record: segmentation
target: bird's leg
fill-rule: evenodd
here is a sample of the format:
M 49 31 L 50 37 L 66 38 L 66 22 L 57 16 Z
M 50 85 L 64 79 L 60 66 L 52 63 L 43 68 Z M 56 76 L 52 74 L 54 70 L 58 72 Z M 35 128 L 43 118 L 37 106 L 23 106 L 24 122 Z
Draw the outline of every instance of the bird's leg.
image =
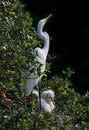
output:
M 24 96 L 24 106 L 25 110 L 27 110 L 26 99 L 25 94 Z
M 41 113 L 41 96 L 40 85 L 39 88 L 39 110 Z
M 39 111 L 41 114 L 41 95 L 40 88 L 40 84 L 39 87 L 37 86 L 39 94 Z

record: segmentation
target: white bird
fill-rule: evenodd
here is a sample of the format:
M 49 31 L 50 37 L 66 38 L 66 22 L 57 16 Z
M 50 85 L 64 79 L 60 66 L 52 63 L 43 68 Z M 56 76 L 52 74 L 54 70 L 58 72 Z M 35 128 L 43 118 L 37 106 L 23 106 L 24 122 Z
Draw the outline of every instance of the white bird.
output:
M 50 106 L 51 110 L 55 109 L 54 108 L 54 94 L 53 90 L 49 90 L 47 91 L 43 91 L 41 95 L 41 99 L 42 97 Z
M 41 95 L 41 111 L 44 112 L 50 112 L 51 113 L 54 109 L 55 108 L 54 101 L 54 94 L 53 90 L 49 90 L 47 91 L 43 91 Z M 33 90 L 32 94 L 33 94 L 37 95 L 38 99 L 38 103 L 39 101 L 39 95 L 37 90 Z
M 49 16 L 44 19 L 40 20 L 38 23 L 37 29 L 38 37 L 44 41 L 44 43 L 43 48 L 37 47 L 34 49 L 35 58 L 34 59 L 35 65 L 30 68 L 30 64 L 29 66 L 30 70 L 28 72 L 26 71 L 27 72 L 22 74 L 26 77 L 27 77 L 25 81 L 21 87 L 22 95 L 26 96 L 25 97 L 31 94 L 31 93 L 33 89 L 33 87 L 35 87 L 41 79 L 45 70 L 46 64 L 47 55 L 49 50 L 49 37 L 48 33 L 44 32 L 43 29 L 44 26 L 47 21 L 51 16 L 50 14 Z M 35 72 L 31 72 L 33 73 L 29 72 L 34 68 L 35 68 Z M 38 75 L 38 71 L 39 69 L 41 73 L 42 74 Z M 39 68 L 40 66 L 40 69 Z

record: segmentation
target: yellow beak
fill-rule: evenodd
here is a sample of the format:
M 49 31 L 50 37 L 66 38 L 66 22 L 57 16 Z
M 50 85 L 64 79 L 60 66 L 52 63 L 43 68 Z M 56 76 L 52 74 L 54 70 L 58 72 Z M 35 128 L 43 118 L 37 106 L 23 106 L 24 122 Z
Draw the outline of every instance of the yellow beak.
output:
M 47 22 L 50 17 L 52 17 L 53 14 L 51 14 L 43 20 L 46 22 Z
M 54 98 L 51 97 L 51 100 L 54 104 Z

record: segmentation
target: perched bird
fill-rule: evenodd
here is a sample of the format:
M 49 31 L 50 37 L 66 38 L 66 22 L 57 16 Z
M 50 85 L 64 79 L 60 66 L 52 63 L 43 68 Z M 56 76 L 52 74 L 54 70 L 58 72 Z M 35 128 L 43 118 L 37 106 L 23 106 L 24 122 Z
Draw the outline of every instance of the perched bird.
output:
M 27 76 L 25 77 L 27 77 L 25 81 L 21 87 L 22 95 L 26 96 L 25 97 L 31 94 L 31 93 L 33 89 L 33 87 L 35 87 L 41 79 L 45 70 L 46 64 L 47 55 L 49 50 L 49 37 L 48 33 L 43 31 L 43 28 L 45 24 L 52 15 L 49 15 L 49 16 L 39 21 L 38 24 L 37 29 L 38 37 L 44 41 L 44 44 L 42 48 L 38 47 L 35 48 L 33 52 L 34 52 L 35 57 L 34 58 L 35 65 L 31 67 L 30 71 L 27 72 L 22 75 L 26 74 Z M 31 72 L 31 68 L 32 69 L 35 68 L 35 71 L 33 72 Z M 38 71 L 39 69 L 41 73 L 39 74 L 41 75 L 38 75 Z
M 55 96 L 53 91 L 51 90 L 47 90 L 49 91 L 43 91 L 41 95 L 41 111 L 44 112 L 50 112 L 51 113 L 54 109 L 55 108 L 54 101 L 54 96 Z M 39 94 L 37 90 L 33 90 L 32 94 L 33 94 L 37 95 L 38 99 L 38 103 L 39 101 Z
M 51 110 L 55 109 L 54 108 L 54 95 L 55 97 L 54 92 L 53 90 L 49 90 L 47 91 L 43 91 L 41 95 L 41 98 L 45 100 L 50 106 Z

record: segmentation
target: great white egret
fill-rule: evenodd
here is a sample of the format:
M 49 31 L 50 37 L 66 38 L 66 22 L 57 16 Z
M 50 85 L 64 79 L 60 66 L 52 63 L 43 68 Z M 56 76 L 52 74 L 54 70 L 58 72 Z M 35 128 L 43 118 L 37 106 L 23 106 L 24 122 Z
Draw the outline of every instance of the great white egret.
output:
M 49 16 L 39 21 L 38 24 L 37 29 L 38 37 L 44 41 L 44 44 L 42 48 L 38 47 L 35 48 L 34 51 L 35 56 L 34 61 L 35 61 L 35 65 L 30 68 L 35 68 L 35 72 L 26 72 L 27 78 L 25 81 L 25 83 L 21 86 L 22 94 L 23 95 L 26 97 L 26 96 L 30 95 L 34 86 L 36 86 L 41 79 L 45 70 L 46 62 L 47 55 L 49 50 L 49 37 L 48 33 L 43 31 L 43 28 L 45 24 L 52 15 L 51 13 Z M 37 70 L 39 69 L 40 66 L 40 69 L 41 73 L 39 76 Z
M 54 95 L 55 97 L 53 90 L 49 90 L 47 91 L 43 91 L 41 95 L 41 111 L 44 112 L 50 112 L 51 113 L 54 109 L 55 108 L 54 101 Z M 39 101 L 39 94 L 37 90 L 33 90 L 32 94 L 33 94 L 37 95 L 38 99 L 38 103 Z

